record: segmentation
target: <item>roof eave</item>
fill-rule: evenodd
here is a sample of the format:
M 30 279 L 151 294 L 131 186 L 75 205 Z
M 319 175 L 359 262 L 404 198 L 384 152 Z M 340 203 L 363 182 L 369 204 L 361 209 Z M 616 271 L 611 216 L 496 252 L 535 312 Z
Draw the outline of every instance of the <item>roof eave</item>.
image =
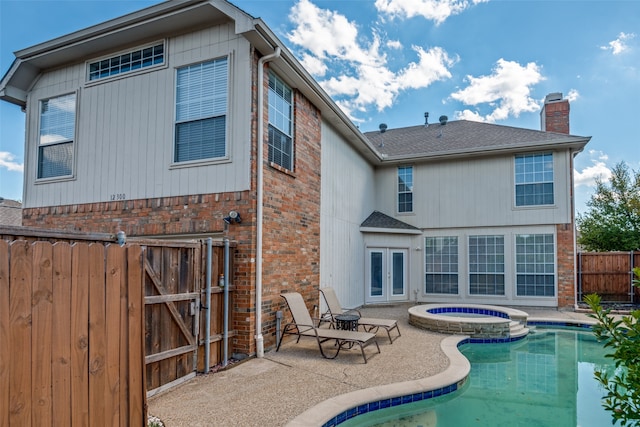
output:
M 451 159 L 467 157 L 475 157 L 493 155 L 497 153 L 508 154 L 530 150 L 540 151 L 543 150 L 571 149 L 577 152 L 581 152 L 592 137 L 569 137 L 551 142 L 541 144 L 523 143 L 506 146 L 495 146 L 483 147 L 472 149 L 443 151 L 436 154 L 427 154 L 399 155 L 391 156 L 382 154 L 382 163 L 394 163 L 410 161 L 434 161 L 446 159 Z
M 360 227 L 360 231 L 366 233 L 374 233 L 397 234 L 406 234 L 419 235 L 423 232 L 419 229 L 403 229 L 393 228 L 371 227 Z

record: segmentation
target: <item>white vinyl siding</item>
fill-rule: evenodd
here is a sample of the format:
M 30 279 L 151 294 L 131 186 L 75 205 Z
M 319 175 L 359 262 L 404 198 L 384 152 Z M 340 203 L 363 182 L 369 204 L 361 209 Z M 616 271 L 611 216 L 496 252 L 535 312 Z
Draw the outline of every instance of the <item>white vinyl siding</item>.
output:
M 177 70 L 176 97 L 176 121 L 174 162 L 180 162 L 209 159 L 223 158 L 227 155 L 226 138 L 226 123 L 228 80 L 228 74 L 227 57 L 181 68 Z
M 269 73 L 269 90 L 268 99 L 269 111 L 268 145 L 269 149 L 268 156 L 269 161 L 274 163 L 288 170 L 293 170 L 293 96 L 291 88 L 278 77 L 274 73 Z
M 549 153 L 541 154 L 528 154 L 515 156 L 515 206 L 554 205 L 554 174 L 553 155 Z
M 413 212 L 413 166 L 403 166 L 398 168 L 398 209 L 397 207 L 399 213 L 404 213 Z
M 469 239 L 469 293 L 472 295 L 505 295 L 504 236 L 498 235 L 471 235 Z
M 440 237 L 425 237 L 425 292 L 429 294 L 458 294 L 458 237 L 454 236 L 444 236 Z
M 71 176 L 73 172 L 73 160 L 76 120 L 76 94 L 73 93 L 41 101 L 40 106 L 40 126 L 38 150 L 38 159 L 37 178 L 40 179 Z

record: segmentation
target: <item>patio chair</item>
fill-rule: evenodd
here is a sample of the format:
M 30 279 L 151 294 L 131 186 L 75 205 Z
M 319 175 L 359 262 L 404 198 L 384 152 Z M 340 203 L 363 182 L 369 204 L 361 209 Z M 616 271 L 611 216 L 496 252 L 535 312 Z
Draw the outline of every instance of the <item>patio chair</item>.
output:
M 282 332 L 276 351 L 278 351 L 286 334 L 298 335 L 297 344 L 302 336 L 315 338 L 317 342 L 322 356 L 328 359 L 332 359 L 336 358 L 342 348 L 351 348 L 355 345 L 359 346 L 365 363 L 367 363 L 367 356 L 364 350 L 367 346 L 374 344 L 377 349 L 378 354 L 380 351 L 375 334 L 366 332 L 342 330 L 317 327 L 309 313 L 302 297 L 299 293 L 292 292 L 290 293 L 280 294 L 285 300 L 293 318 L 292 322 L 285 325 Z M 321 345 L 327 341 L 332 342 L 334 346 Z
M 365 332 L 377 333 L 380 328 L 385 330 L 391 343 L 401 335 L 398 327 L 397 320 L 391 319 L 371 318 L 361 317 L 358 320 L 358 326 L 363 328 Z M 328 310 L 322 314 L 321 319 L 330 321 L 335 325 L 335 317 L 344 314 L 351 314 L 356 313 L 360 316 L 360 311 L 355 309 L 344 311 L 333 288 L 329 287 L 326 287 L 319 290 L 327 304 Z M 391 331 L 395 329 L 398 334 L 393 337 L 392 338 Z

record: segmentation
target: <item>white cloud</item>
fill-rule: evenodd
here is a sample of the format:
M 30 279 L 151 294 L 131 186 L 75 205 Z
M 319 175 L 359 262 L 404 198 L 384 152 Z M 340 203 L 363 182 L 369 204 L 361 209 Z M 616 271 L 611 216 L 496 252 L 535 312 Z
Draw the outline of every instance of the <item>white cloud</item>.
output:
M 580 96 L 579 92 L 575 89 L 571 89 L 568 94 L 567 93 L 566 99 L 571 103 L 577 100 Z
M 302 55 L 301 63 L 306 70 L 317 77 L 321 77 L 325 75 L 328 69 L 327 65 L 323 61 L 316 57 L 308 54 L 307 52 Z
M 585 167 L 582 171 L 574 170 L 574 183 L 575 187 L 585 186 L 586 187 L 595 187 L 596 178 L 605 181 L 610 179 L 612 172 L 606 164 L 606 160 L 608 160 L 608 156 L 604 153 L 600 151 L 590 150 L 589 153 L 592 165 Z
M 318 82 L 337 103 L 353 120 L 359 121 L 352 115 L 357 112 L 364 112 L 370 107 L 375 107 L 379 111 L 392 106 L 395 99 L 400 91 L 427 87 L 435 81 L 451 78 L 449 70 L 459 58 L 450 56 L 442 48 L 434 47 L 427 50 L 419 46 L 411 46 L 418 59 L 399 70 L 390 70 L 384 48 L 396 50 L 403 49 L 400 41 L 388 41 L 383 45 L 377 33 L 373 31 L 369 43 L 362 37 L 356 24 L 337 12 L 320 9 L 308 0 L 301 0 L 291 8 L 290 20 L 296 27 L 286 36 L 290 41 L 304 50 L 300 55 L 307 70 L 316 77 L 324 77 L 329 74 L 325 80 Z
M 622 53 L 629 49 L 627 42 L 635 37 L 635 33 L 627 33 L 621 32 L 618 37 L 618 38 L 614 40 L 609 42 L 606 46 L 601 46 L 601 49 L 606 50 L 610 50 L 614 56 Z
M 416 16 L 421 16 L 428 20 L 434 21 L 438 25 L 442 23 L 449 17 L 453 15 L 459 14 L 472 5 L 488 1 L 489 0 L 376 0 L 375 6 L 379 12 L 386 14 L 393 18 L 412 18 Z
M 320 9 L 308 0 L 301 0 L 292 7 L 289 19 L 297 26 L 286 36 L 291 42 L 308 50 L 316 57 L 323 60 L 330 57 L 342 60 L 348 60 L 364 64 L 376 65 L 383 61 L 379 53 L 379 39 L 375 37 L 369 48 L 362 48 L 358 42 L 358 29 L 356 23 L 348 21 L 346 17 L 336 12 Z
M 403 46 L 399 40 L 389 40 L 388 42 L 387 40 L 386 46 L 391 49 L 402 49 Z
M 539 109 L 539 105 L 531 96 L 531 87 L 544 80 L 539 66 L 534 63 L 528 63 L 525 67 L 513 61 L 507 61 L 500 58 L 491 75 L 477 77 L 467 76 L 469 86 L 452 94 L 451 98 L 472 106 L 487 104 L 493 109 L 491 113 L 483 116 L 476 112 L 468 111 L 456 112 L 456 117 L 474 117 L 482 121 L 491 122 L 505 119 L 510 116 L 518 117 L 522 112 L 534 112 Z
M 9 152 L 4 152 L 0 151 L 0 168 L 5 168 L 10 171 L 23 172 L 24 167 L 25 166 L 21 163 L 16 162 L 16 156 Z

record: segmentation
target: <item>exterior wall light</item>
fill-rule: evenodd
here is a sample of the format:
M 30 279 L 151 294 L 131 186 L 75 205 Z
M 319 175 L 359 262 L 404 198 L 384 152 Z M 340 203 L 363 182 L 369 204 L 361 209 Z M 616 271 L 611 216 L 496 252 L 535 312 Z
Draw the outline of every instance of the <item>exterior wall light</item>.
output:
M 228 216 L 223 218 L 224 222 L 228 224 L 234 223 L 241 223 L 242 221 L 240 214 L 236 211 L 232 210 L 233 211 L 230 211 Z

